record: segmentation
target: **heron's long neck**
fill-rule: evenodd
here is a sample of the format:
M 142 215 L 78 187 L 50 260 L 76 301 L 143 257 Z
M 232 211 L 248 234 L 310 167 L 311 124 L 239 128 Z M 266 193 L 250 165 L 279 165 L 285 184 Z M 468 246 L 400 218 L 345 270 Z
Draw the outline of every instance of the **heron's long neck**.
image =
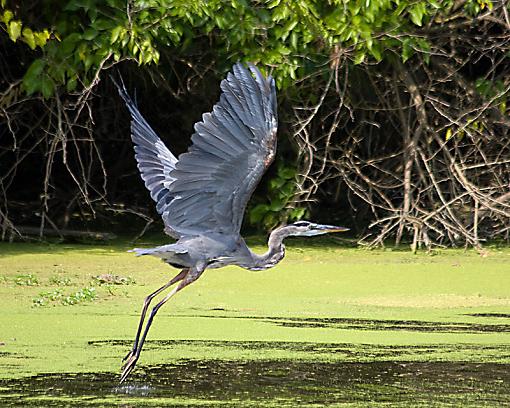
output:
M 254 267 L 249 269 L 257 270 L 266 269 L 271 267 L 277 264 L 284 257 L 285 253 L 285 248 L 283 244 L 283 240 L 290 235 L 289 227 L 285 226 L 272 231 L 269 237 L 268 242 L 268 251 L 262 255 L 254 255 L 254 259 L 255 263 Z

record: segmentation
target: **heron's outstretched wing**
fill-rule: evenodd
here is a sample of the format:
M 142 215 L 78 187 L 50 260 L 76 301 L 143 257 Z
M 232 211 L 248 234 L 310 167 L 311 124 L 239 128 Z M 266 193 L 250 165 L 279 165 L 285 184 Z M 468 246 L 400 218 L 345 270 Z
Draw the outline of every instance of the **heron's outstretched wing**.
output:
M 172 154 L 141 115 L 136 105 L 125 90 L 124 85 L 120 86 L 114 81 L 118 89 L 120 95 L 126 104 L 131 114 L 131 137 L 134 144 L 135 154 L 139 170 L 147 188 L 150 192 L 152 199 L 157 203 L 156 207 L 159 214 L 163 214 L 172 197 L 169 191 L 169 187 L 174 179 L 170 174 L 174 169 L 177 161 L 176 157 Z M 165 230 L 169 235 L 179 239 L 179 235 L 167 226 Z
M 238 235 L 245 210 L 248 201 L 263 174 L 274 158 L 276 147 L 277 118 L 276 95 L 274 81 L 271 77 L 265 78 L 255 66 L 250 65 L 248 70 L 239 62 L 221 83 L 222 94 L 219 101 L 213 108 L 212 112 L 204 114 L 201 122 L 195 123 L 195 132 L 191 139 L 193 143 L 188 152 L 182 154 L 169 176 L 173 179 L 168 188 L 171 199 L 162 209 L 162 215 L 167 227 L 181 235 L 191 235 L 212 231 Z

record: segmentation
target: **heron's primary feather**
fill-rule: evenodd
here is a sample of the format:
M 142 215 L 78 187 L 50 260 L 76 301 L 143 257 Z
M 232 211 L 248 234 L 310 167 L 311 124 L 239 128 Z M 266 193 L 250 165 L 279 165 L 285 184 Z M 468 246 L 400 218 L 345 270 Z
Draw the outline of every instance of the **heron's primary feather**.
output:
M 219 101 L 213 108 L 212 112 L 204 114 L 202 120 L 195 125 L 195 133 L 192 137 L 193 143 L 188 152 L 181 155 L 174 169 L 170 174 L 174 179 L 169 189 L 175 198 L 171 200 L 163 213 L 164 222 L 180 234 L 186 235 L 199 234 L 209 231 L 238 235 L 247 203 L 264 172 L 273 160 L 276 148 L 277 115 L 276 108 L 276 95 L 274 81 L 271 77 L 264 78 L 258 69 L 251 64 L 248 69 L 241 64 L 236 64 L 233 70 L 221 84 L 222 93 Z
M 176 160 L 145 121 L 125 92 L 121 93 L 132 115 L 132 138 L 135 144 L 136 158 L 146 186 L 149 190 L 165 223 L 166 231 L 176 238 L 213 232 L 237 235 L 240 229 L 246 205 L 261 177 L 274 158 L 276 147 L 277 114 L 275 84 L 271 77 L 265 78 L 255 66 L 249 64 L 249 69 L 238 63 L 221 83 L 222 94 L 219 101 L 213 108 L 212 112 L 204 114 L 201 122 L 196 123 L 190 149 Z
M 170 174 L 172 170 L 174 170 L 177 159 L 169 150 L 156 134 L 143 117 L 135 104 L 126 91 L 124 87 L 116 84 L 120 94 L 129 109 L 132 118 L 131 125 L 131 134 L 132 140 L 135 145 L 135 155 L 142 178 L 152 198 L 156 203 L 157 212 L 162 214 L 172 197 L 169 190 L 170 185 L 174 179 Z M 175 238 L 180 238 L 177 233 L 167 226 L 165 230 L 169 235 Z

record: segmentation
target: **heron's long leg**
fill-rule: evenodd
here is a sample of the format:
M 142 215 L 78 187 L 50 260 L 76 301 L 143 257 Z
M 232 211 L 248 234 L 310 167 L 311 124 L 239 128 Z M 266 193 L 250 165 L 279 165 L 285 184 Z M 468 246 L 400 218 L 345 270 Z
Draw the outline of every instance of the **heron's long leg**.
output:
M 153 320 L 159 309 L 172 297 L 178 292 L 196 280 L 200 276 L 204 269 L 199 270 L 201 271 L 193 270 L 187 271 L 186 275 L 177 286 L 162 299 L 152 310 L 146 325 L 144 332 L 136 349 L 131 355 L 124 366 L 120 381 L 121 384 L 124 381 L 135 366 L 140 354 L 147 335 Z
M 149 306 L 154 297 L 155 297 L 164 290 L 181 280 L 185 277 L 189 269 L 184 269 L 179 273 L 166 284 L 147 296 L 144 301 L 143 307 L 141 312 L 140 319 L 136 335 L 132 349 L 124 358 L 123 361 L 129 358 L 136 350 L 141 332 L 145 318 L 146 313 Z

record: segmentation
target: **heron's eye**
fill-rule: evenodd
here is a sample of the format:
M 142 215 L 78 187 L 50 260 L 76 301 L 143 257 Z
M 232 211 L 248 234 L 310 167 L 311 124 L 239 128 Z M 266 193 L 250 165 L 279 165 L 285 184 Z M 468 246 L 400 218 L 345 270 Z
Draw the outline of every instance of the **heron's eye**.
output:
M 299 221 L 295 223 L 294 222 L 294 226 L 301 227 L 306 227 L 310 224 L 308 222 L 304 221 Z

